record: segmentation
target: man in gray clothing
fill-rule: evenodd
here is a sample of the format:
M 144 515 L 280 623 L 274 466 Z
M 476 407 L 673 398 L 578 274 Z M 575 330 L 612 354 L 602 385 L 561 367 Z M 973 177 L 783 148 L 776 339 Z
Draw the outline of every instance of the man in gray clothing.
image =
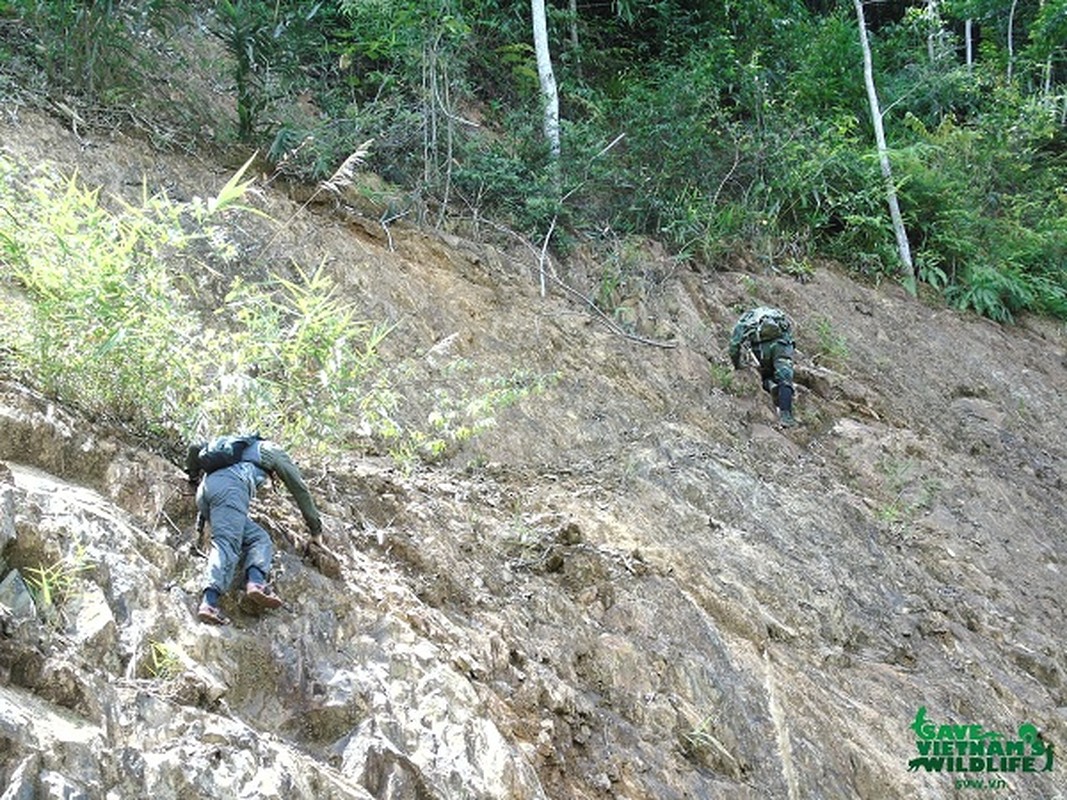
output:
M 280 478 L 293 496 L 308 527 L 313 542 L 321 542 L 322 524 L 308 488 L 295 464 L 279 445 L 255 436 L 224 436 L 207 443 L 196 443 L 188 448 L 186 470 L 191 484 L 199 484 L 196 494 L 198 512 L 197 531 L 202 533 L 205 521 L 210 523 L 213 545 L 209 554 L 202 600 L 197 613 L 199 620 L 208 624 L 225 625 L 230 621 L 219 608 L 219 597 L 231 585 L 238 564 L 244 559 L 245 596 L 261 609 L 274 609 L 282 606 L 282 601 L 268 585 L 267 580 L 273 555 L 273 544 L 268 533 L 249 518 L 249 506 L 257 490 L 269 475 Z M 212 463 L 212 457 L 221 450 L 227 452 L 220 462 Z

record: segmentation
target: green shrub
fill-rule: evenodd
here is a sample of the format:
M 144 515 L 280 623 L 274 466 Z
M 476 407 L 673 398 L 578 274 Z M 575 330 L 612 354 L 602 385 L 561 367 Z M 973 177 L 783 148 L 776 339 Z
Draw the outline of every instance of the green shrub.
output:
M 41 171 L 25 180 L 16 179 L 12 162 L 0 160 L 0 200 L 9 212 L 0 216 L 0 237 L 11 276 L 31 305 L 11 304 L 7 310 L 7 328 L 24 371 L 50 395 L 68 399 L 90 410 L 122 420 L 171 419 L 191 401 L 195 386 L 192 351 L 200 336 L 196 318 L 187 312 L 180 281 L 160 266 L 161 252 L 188 242 L 175 209 L 160 205 L 117 217 L 99 203 L 98 192 L 82 187 L 76 177 L 63 180 Z
M 861 56 L 854 12 L 850 5 L 822 18 L 816 18 L 797 25 L 792 41 L 796 48 L 791 52 L 796 61 L 793 68 L 785 72 L 782 95 L 789 100 L 783 110 L 802 119 L 817 117 L 828 119 L 844 116 L 861 119 L 867 103 L 862 81 Z
M 962 310 L 970 310 L 999 322 L 1012 322 L 1015 314 L 1034 305 L 1035 295 L 1025 276 L 1012 269 L 1003 269 L 984 264 L 978 264 L 968 268 L 963 280 L 949 288 L 945 295 L 953 305 Z
M 12 162 L 0 159 L 0 202 L 9 212 L 0 216 L 0 253 L 13 279 L 0 301 L 4 311 L 4 338 L 10 343 L 17 371 L 50 395 L 148 434 L 187 437 L 201 427 L 275 430 L 297 445 L 341 435 L 342 420 L 358 411 L 364 377 L 376 363 L 378 346 L 388 330 L 357 319 L 350 305 L 337 298 L 334 285 L 322 269 L 256 286 L 237 280 L 215 319 L 204 319 L 194 304 L 196 288 L 180 270 L 171 271 L 175 256 L 200 241 L 212 255 L 227 241 L 224 224 L 247 187 L 239 172 L 214 199 L 177 204 L 163 197 L 145 198 L 143 205 L 112 213 L 99 202 L 98 192 L 81 187 L 76 178 L 61 180 L 42 170 L 22 176 Z
M 216 6 L 211 32 L 223 45 L 232 59 L 232 76 L 235 83 L 238 139 L 252 141 L 267 110 L 280 98 L 305 88 L 305 70 L 321 71 L 329 61 L 329 33 L 339 20 L 331 14 L 332 6 L 313 0 L 286 0 L 282 2 L 265 2 L 261 0 L 221 0 Z
M 378 348 L 390 327 L 357 318 L 353 305 L 339 297 L 332 280 L 321 267 L 308 275 L 298 268 L 296 281 L 275 277 L 267 284 L 249 284 L 237 279 L 218 314 L 218 329 L 202 343 L 207 363 L 213 365 L 201 375 L 205 391 L 198 409 L 211 429 L 269 430 L 286 441 L 326 446 L 341 437 L 353 417 L 375 369 L 379 366 Z
M 361 318 L 322 266 L 309 272 L 294 264 L 292 277 L 275 275 L 260 283 L 237 277 L 218 310 L 208 317 L 196 307 L 196 288 L 183 271 L 191 266 L 177 257 L 199 242 L 213 259 L 225 245 L 230 215 L 246 213 L 238 203 L 248 186 L 241 169 L 214 198 L 178 204 L 163 197 L 145 197 L 141 205 L 110 211 L 74 177 L 60 180 L 43 167 L 31 172 L 0 157 L 0 259 L 10 276 L 0 288 L 0 333 L 14 372 L 53 397 L 155 439 L 184 440 L 218 430 L 262 430 L 296 447 L 324 450 L 358 435 L 375 438 L 402 461 L 440 459 L 494 423 L 497 412 L 543 390 L 555 377 L 517 371 L 504 377 L 484 375 L 467 362 L 454 362 L 430 384 L 411 363 L 383 364 L 378 351 L 391 327 Z
M 47 566 L 42 565 L 27 569 L 27 584 L 34 598 L 39 613 L 51 624 L 58 625 L 64 605 L 79 596 L 78 584 L 81 576 L 92 569 L 94 565 L 80 546 L 74 553 L 58 560 Z
M 112 99 L 145 89 L 144 49 L 137 47 L 137 40 L 147 30 L 164 31 L 176 24 L 187 12 L 190 3 L 180 0 L 149 0 L 145 3 L 126 0 L 95 0 L 91 3 L 47 0 L 10 0 L 9 5 L 25 26 L 33 43 L 31 51 L 52 84 L 95 98 L 105 96 Z
M 920 277 L 944 293 L 951 304 L 1000 321 L 1010 321 L 1022 309 L 1062 315 L 1064 293 L 1067 288 L 1067 226 L 1063 221 L 1062 201 L 1055 200 L 1055 189 L 1038 181 L 1026 182 L 1019 172 L 1023 161 L 1039 161 L 1031 135 L 1015 132 L 1021 148 L 1009 152 L 1000 132 L 986 129 L 994 120 L 984 120 L 980 126 L 964 127 L 948 118 L 932 130 L 911 118 L 909 128 L 921 142 L 898 158 L 901 203 L 907 212 L 910 233 L 917 246 L 917 263 Z M 1056 170 L 1038 169 L 1033 170 L 1045 180 L 1056 176 Z
M 479 135 L 460 137 L 453 144 L 454 164 L 449 177 L 451 183 L 447 188 L 466 214 L 504 224 L 535 240 L 543 236 L 556 221 L 556 245 L 566 239 L 566 226 L 571 222 L 581 201 L 573 197 L 566 203 L 562 202 L 557 170 L 553 166 L 546 141 L 540 131 L 540 120 L 526 111 L 509 115 L 503 122 L 508 131 L 505 135 L 489 138 Z M 565 174 L 572 169 L 570 165 L 584 157 L 585 150 L 571 150 L 565 155 L 562 170 Z M 444 190 L 447 184 L 439 182 L 433 188 Z
M 149 639 L 148 661 L 145 668 L 149 676 L 160 681 L 170 681 L 180 676 L 183 670 L 181 649 L 178 645 Z

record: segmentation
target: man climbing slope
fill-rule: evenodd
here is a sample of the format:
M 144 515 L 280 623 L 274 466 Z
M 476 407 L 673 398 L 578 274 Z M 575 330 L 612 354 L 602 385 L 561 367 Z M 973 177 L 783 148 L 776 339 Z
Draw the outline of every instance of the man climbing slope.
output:
M 298 469 L 284 450 L 273 442 L 260 439 L 257 435 L 241 436 L 229 435 L 191 445 L 187 450 L 186 470 L 190 483 L 198 486 L 196 494 L 198 534 L 202 533 L 205 522 L 210 523 L 212 538 L 202 598 L 197 614 L 200 621 L 216 625 L 226 625 L 229 621 L 219 608 L 219 598 L 231 584 L 237 566 L 243 559 L 245 572 L 245 595 L 260 608 L 275 609 L 283 604 L 266 582 L 273 556 L 273 544 L 268 533 L 249 518 L 250 503 L 268 475 L 279 477 L 295 499 L 314 542 L 321 542 L 322 524 L 309 490 Z
M 783 312 L 773 307 L 761 306 L 743 313 L 734 327 L 729 345 L 729 356 L 735 369 L 743 368 L 742 356 L 744 347 L 749 348 L 758 362 L 763 387 L 770 395 L 778 412 L 779 423 L 784 427 L 792 427 L 797 424 L 793 414 L 793 358 L 795 347 L 791 322 Z

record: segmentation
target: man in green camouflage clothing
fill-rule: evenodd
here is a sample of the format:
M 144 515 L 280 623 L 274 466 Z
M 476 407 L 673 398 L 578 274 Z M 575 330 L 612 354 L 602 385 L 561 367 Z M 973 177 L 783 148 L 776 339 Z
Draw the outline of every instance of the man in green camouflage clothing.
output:
M 793 413 L 793 358 L 795 347 L 792 331 L 792 323 L 782 311 L 771 307 L 761 306 L 747 311 L 740 317 L 733 330 L 729 346 L 729 354 L 734 368 L 739 369 L 746 365 L 742 362 L 743 348 L 748 347 L 758 362 L 763 387 L 770 395 L 777 409 L 780 423 L 784 428 L 797 425 Z

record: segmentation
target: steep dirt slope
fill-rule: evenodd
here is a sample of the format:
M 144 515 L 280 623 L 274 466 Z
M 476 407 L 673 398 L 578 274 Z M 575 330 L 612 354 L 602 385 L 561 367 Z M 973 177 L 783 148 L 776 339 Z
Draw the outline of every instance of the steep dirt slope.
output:
M 893 286 L 869 287 L 822 268 L 804 283 L 768 270 L 702 273 L 677 267 L 649 246 L 637 290 L 619 300 L 643 335 L 676 345 L 656 348 L 621 337 L 558 289 L 542 298 L 533 257 L 398 223 L 389 230 L 344 204 L 305 209 L 270 187 L 256 200 L 284 229 L 251 220 L 233 234 L 252 255 L 273 235 L 267 269 L 324 262 L 371 318 L 395 322 L 386 353 L 411 361 L 412 400 L 441 379 L 443 358 L 466 358 L 488 377 L 523 369 L 557 378 L 547 391 L 499 414 L 498 424 L 437 466 L 406 474 L 382 458 L 355 451 L 309 468 L 343 572 L 332 580 L 302 561 L 287 532 L 300 528 L 284 498 L 267 496 L 265 517 L 279 545 L 277 585 L 292 609 L 260 619 L 236 609 L 233 629 L 204 629 L 192 619 L 201 563 L 188 552 L 189 500 L 172 465 L 10 383 L 0 395 L 0 545 L 7 582 L 83 547 L 88 563 L 77 608 L 60 630 L 24 609 L 5 620 L 0 646 L 0 783 L 11 797 L 633 798 L 935 798 L 974 795 L 971 781 L 1005 781 L 1004 797 L 1062 798 L 1063 765 L 1042 754 L 1009 772 L 927 771 L 912 726 L 921 707 L 935 725 L 980 726 L 1016 743 L 1025 722 L 1061 748 L 1067 740 L 1063 521 L 1067 498 L 1062 397 L 1067 385 L 1064 326 L 1031 319 L 1011 329 L 909 299 Z M 166 187 L 175 195 L 211 194 L 230 172 L 158 153 L 116 136 L 79 136 L 26 112 L 0 128 L 4 147 L 29 161 L 49 159 L 114 193 Z M 799 322 L 800 429 L 780 432 L 752 373 L 730 374 L 724 351 L 730 327 L 742 308 L 762 301 L 783 307 Z M 557 274 L 587 292 L 597 265 L 581 247 Z M 150 669 L 159 642 L 178 655 L 172 670 Z M 0 600 L 10 607 L 27 596 L 13 587 Z

